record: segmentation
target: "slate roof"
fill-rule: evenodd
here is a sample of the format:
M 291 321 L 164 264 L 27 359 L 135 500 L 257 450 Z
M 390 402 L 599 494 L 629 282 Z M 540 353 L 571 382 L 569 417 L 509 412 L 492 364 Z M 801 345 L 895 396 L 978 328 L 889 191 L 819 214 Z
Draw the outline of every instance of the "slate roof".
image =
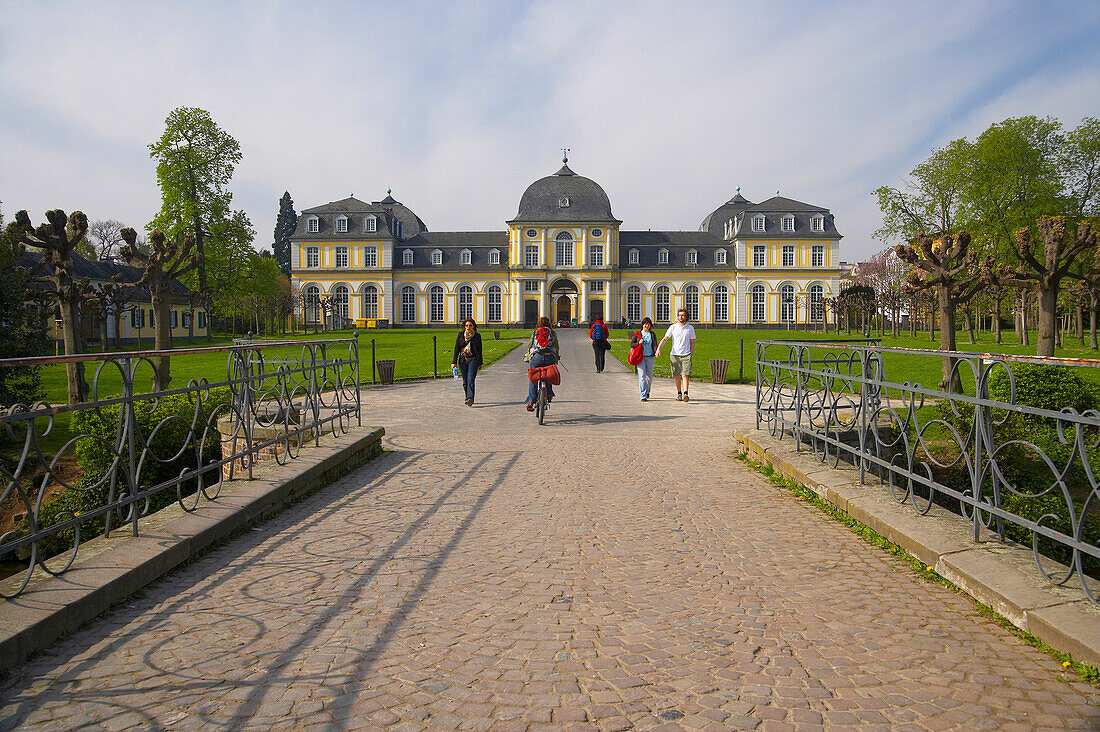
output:
M 410 209 L 388 195 L 381 201 L 370 203 L 351 197 L 303 210 L 291 239 L 298 240 L 345 238 L 352 240 L 394 238 L 394 219 L 402 223 L 402 238 L 406 239 L 427 231 L 427 225 Z M 336 218 L 342 214 L 348 218 L 348 231 L 336 232 Z M 377 231 L 368 233 L 365 229 L 365 219 L 372 214 L 377 218 Z M 308 222 L 313 215 L 318 218 L 318 232 L 308 231 Z
M 111 282 L 117 274 L 123 285 L 127 285 L 127 299 L 136 302 L 149 302 L 151 298 L 150 292 L 146 286 L 137 284 L 143 275 L 142 270 L 124 263 L 108 261 L 90 260 L 75 252 L 72 254 L 74 275 L 76 280 L 87 279 L 93 282 Z M 181 282 L 173 279 L 171 286 L 173 301 L 177 303 L 186 303 L 191 290 Z M 21 255 L 19 266 L 31 269 L 37 268 L 42 259 L 41 252 L 27 250 Z
M 842 237 L 835 227 L 834 218 L 827 208 L 812 205 L 779 196 L 775 196 L 763 202 L 746 207 L 735 220 L 735 238 L 795 240 L 800 239 L 838 239 Z M 783 232 L 782 227 L 782 217 L 788 213 L 793 214 L 795 219 L 795 228 L 793 232 Z M 752 220 L 756 214 L 763 214 L 765 218 L 765 232 L 752 231 Z M 811 217 L 816 213 L 823 215 L 823 231 L 816 232 L 811 230 Z
M 707 269 L 729 271 L 735 270 L 733 245 L 708 232 L 702 231 L 619 231 L 619 266 L 625 272 L 636 269 L 702 270 Z M 714 254 L 717 249 L 726 250 L 726 265 L 716 265 Z M 686 264 L 687 251 L 691 249 L 697 250 L 697 265 L 691 266 Z M 658 264 L 658 251 L 666 248 L 669 256 L 667 264 Z M 638 250 L 639 260 L 637 265 L 629 264 L 629 252 L 632 248 Z
M 393 270 L 436 270 L 486 272 L 508 272 L 509 232 L 495 232 L 425 232 L 394 245 L 393 260 Z M 488 259 L 491 248 L 500 251 L 500 265 L 489 265 Z M 431 252 L 438 249 L 442 252 L 442 265 L 431 265 Z M 471 265 L 461 265 L 461 251 L 468 248 L 471 253 Z M 405 250 L 413 250 L 413 265 L 403 264 Z
M 609 222 L 622 223 L 613 216 L 609 199 L 603 188 L 590 179 L 576 174 L 566 164 L 554 174 L 537 180 L 527 188 L 521 198 L 517 215 L 509 224 L 519 222 Z M 564 198 L 569 199 L 569 205 L 564 207 L 558 204 Z
M 754 204 L 743 197 L 738 191 L 734 197 L 707 216 L 700 225 L 699 230 L 708 232 L 719 237 L 723 237 L 725 224 L 728 220 L 737 218 L 738 214 Z

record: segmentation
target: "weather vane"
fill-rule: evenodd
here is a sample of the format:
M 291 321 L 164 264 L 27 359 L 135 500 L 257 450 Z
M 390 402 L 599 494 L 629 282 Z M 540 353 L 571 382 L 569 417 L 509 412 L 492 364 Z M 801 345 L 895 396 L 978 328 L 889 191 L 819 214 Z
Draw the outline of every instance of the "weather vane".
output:
M 563 152 L 563 164 L 567 164 L 568 160 L 567 155 L 571 150 L 570 148 L 562 148 Z

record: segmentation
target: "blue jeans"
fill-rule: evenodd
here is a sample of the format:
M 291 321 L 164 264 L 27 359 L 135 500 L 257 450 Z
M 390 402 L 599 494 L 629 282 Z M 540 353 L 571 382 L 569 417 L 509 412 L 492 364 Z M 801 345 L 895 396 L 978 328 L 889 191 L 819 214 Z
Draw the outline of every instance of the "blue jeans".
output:
M 529 368 L 551 365 L 557 363 L 557 359 L 553 355 L 535 354 L 532 357 L 528 365 Z M 534 402 L 536 397 L 536 383 L 529 383 L 528 393 L 526 403 L 530 404 Z M 554 394 L 553 386 L 548 384 L 548 397 L 553 398 Z
M 637 367 L 638 381 L 640 397 L 644 399 L 649 399 L 653 379 L 655 358 L 654 356 L 645 356 Z
M 474 399 L 475 393 L 475 382 L 476 376 L 480 363 L 476 359 L 463 362 L 459 361 L 457 365 L 462 376 L 462 381 L 466 399 L 470 400 Z

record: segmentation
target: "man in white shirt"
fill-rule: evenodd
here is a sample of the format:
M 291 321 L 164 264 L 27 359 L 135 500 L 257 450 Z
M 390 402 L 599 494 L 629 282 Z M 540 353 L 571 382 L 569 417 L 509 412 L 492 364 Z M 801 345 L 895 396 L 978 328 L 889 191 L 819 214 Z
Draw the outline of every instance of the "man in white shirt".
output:
M 688 388 L 692 365 L 692 357 L 695 340 L 695 332 L 693 326 L 687 322 L 688 316 L 687 310 L 682 308 L 677 311 L 677 322 L 672 324 L 667 330 L 655 352 L 655 356 L 659 357 L 664 344 L 671 338 L 670 363 L 672 371 L 672 376 L 677 389 L 677 401 L 689 402 Z

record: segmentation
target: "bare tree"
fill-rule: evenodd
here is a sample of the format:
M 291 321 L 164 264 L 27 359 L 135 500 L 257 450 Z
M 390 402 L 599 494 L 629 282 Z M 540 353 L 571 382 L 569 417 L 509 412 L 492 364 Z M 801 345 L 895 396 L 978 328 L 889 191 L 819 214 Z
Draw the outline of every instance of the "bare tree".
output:
M 121 255 L 131 266 L 140 266 L 144 271 L 140 282 L 149 288 L 154 316 L 154 348 L 159 351 L 169 350 L 172 346 L 170 317 L 172 296 L 171 283 L 182 275 L 198 266 L 200 257 L 197 251 L 193 252 L 195 242 L 189 235 L 185 236 L 182 246 L 167 240 L 162 231 L 154 230 L 150 237 L 149 251 L 145 252 L 136 245 L 136 232 L 130 228 L 124 228 L 121 233 L 126 243 L 120 250 Z M 170 382 L 170 358 L 164 354 L 155 358 L 154 389 L 166 390 Z
M 123 243 L 121 232 L 123 226 L 121 222 L 113 219 L 97 219 L 90 223 L 89 232 L 96 259 L 102 261 L 115 261 L 118 257 L 118 249 Z

